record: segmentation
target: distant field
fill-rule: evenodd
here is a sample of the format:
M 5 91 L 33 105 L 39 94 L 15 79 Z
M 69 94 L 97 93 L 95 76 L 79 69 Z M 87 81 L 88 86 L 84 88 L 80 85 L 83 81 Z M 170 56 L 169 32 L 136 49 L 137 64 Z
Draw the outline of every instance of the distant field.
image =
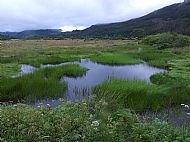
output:
M 127 40 L 92 40 L 74 39 L 56 40 L 21 40 L 17 39 L 19 40 L 12 40 L 4 41 L 0 41 L 0 47 L 3 48 L 20 48 L 27 47 L 27 48 L 36 46 L 39 47 L 54 47 L 59 46 L 63 47 L 72 46 L 79 46 L 83 45 L 87 46 L 92 45 L 116 45 L 125 44 L 131 41 Z

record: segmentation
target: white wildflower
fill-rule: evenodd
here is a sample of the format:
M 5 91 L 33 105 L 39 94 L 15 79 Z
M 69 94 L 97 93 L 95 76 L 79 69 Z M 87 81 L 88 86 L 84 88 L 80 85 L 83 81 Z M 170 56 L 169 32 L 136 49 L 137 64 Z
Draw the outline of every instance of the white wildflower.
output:
M 46 104 L 48 108 L 49 106 L 50 108 L 50 104 Z
M 17 107 L 16 103 L 14 106 L 13 104 L 13 107 Z
M 99 122 L 97 121 L 93 121 L 91 125 L 91 126 L 98 127 L 99 126 Z
M 188 109 L 189 109 L 189 106 L 187 105 L 183 106 Z
M 181 106 L 185 106 L 185 104 L 181 104 Z
M 90 119 L 94 118 L 93 117 L 92 113 L 91 115 L 90 113 Z
M 81 139 L 82 138 L 84 140 L 86 138 L 85 135 L 82 135 Z
M 63 102 L 65 100 L 63 98 L 59 98 L 59 101 Z
M 188 115 L 190 115 L 190 113 L 185 113 Z

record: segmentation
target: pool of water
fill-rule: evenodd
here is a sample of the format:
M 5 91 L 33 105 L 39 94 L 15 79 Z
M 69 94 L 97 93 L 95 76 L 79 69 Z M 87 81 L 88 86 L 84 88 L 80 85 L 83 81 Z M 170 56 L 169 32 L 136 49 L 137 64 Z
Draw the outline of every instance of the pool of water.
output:
M 44 68 L 54 66 L 58 66 L 68 64 L 78 64 L 83 67 L 85 67 L 89 69 L 86 74 L 80 77 L 72 78 L 73 77 L 62 76 L 61 81 L 67 82 L 68 86 L 67 90 L 66 91 L 66 95 L 63 99 L 49 100 L 50 99 L 44 100 L 38 100 L 31 105 L 37 106 L 40 104 L 41 105 L 46 105 L 55 106 L 59 105 L 64 101 L 71 101 L 73 102 L 85 100 L 90 98 L 93 96 L 92 91 L 94 87 L 111 78 L 121 79 L 134 80 L 141 80 L 150 83 L 150 76 L 151 76 L 158 73 L 166 72 L 166 70 L 153 67 L 145 63 L 132 65 L 115 66 L 99 64 L 95 62 L 93 62 L 87 59 L 81 59 L 81 61 L 79 62 L 72 62 L 64 63 L 57 65 L 50 65 L 52 64 L 46 65 L 41 65 L 41 68 Z M 28 65 L 22 65 L 21 71 L 22 70 L 21 74 L 25 74 L 30 73 L 36 70 L 37 69 L 33 67 Z

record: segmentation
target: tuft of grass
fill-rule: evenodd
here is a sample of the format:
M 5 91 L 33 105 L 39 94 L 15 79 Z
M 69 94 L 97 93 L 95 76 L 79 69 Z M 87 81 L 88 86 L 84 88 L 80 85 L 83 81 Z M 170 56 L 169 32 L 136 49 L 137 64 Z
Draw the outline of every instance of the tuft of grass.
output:
M 40 67 L 41 64 L 45 64 L 43 65 L 50 64 L 58 64 L 62 63 L 67 62 L 77 61 L 81 59 L 81 57 L 74 56 L 68 57 L 58 57 L 54 56 L 56 57 L 52 56 L 48 57 L 44 56 L 45 57 L 40 57 L 39 59 L 39 57 L 35 59 L 33 58 L 28 58 L 20 62 L 23 64 L 28 64 L 36 67 Z
M 170 61 L 169 63 L 170 65 L 170 69 L 171 71 L 169 73 L 170 76 L 174 78 L 180 78 L 184 80 L 190 81 L 190 56 L 183 56 L 183 58 L 179 59 L 175 59 Z
M 176 58 L 176 55 L 169 50 L 159 50 L 155 48 L 148 46 L 143 48 L 142 47 L 141 53 L 140 51 L 137 55 L 138 57 L 146 62 L 151 65 L 157 67 L 159 67 L 167 69 L 171 66 L 167 63 L 173 58 Z
M 83 75 L 87 70 L 86 68 L 81 67 L 78 65 L 63 65 L 65 66 L 50 67 L 34 72 L 34 73 L 19 77 L 15 78 L 11 78 L 3 77 L 0 80 L 0 101 L 6 102 L 7 101 L 12 101 L 16 102 L 24 100 L 32 100 L 50 98 L 55 98 L 59 97 L 64 96 L 64 93 L 67 87 L 67 84 L 63 82 L 60 82 L 60 78 L 63 76 L 72 76 L 74 77 Z
M 38 76 L 42 76 L 47 79 L 50 78 L 54 79 L 58 79 L 58 80 L 63 76 L 69 76 L 74 77 L 81 76 L 86 73 L 86 71 L 89 69 L 79 66 L 81 65 L 75 64 L 66 64 L 68 65 L 58 66 L 52 67 L 48 67 L 44 69 L 40 70 L 37 71 L 34 75 L 36 74 Z
M 115 80 L 114 80 L 109 80 L 98 86 L 94 89 L 95 99 L 100 100 L 104 100 L 108 103 L 110 108 L 112 109 L 120 107 L 130 108 L 136 111 L 140 111 L 151 110 L 155 111 L 168 107 L 175 106 L 179 105 L 183 103 L 187 103 L 190 101 L 190 97 L 188 92 L 190 92 L 190 88 L 186 86 L 186 88 L 184 84 L 174 84 L 171 86 L 148 84 L 146 82 L 138 81 Z
M 93 91 L 96 96 L 95 98 L 99 100 L 103 99 L 104 100 L 108 102 L 110 106 L 115 107 L 121 107 L 131 108 L 137 111 L 141 111 L 149 109 L 154 110 L 160 109 L 162 107 L 162 103 L 161 103 L 159 98 L 161 98 L 165 95 L 160 91 L 160 89 L 158 86 L 146 83 L 147 82 L 139 81 L 133 81 L 121 80 L 117 80 L 113 79 L 115 80 L 109 80 L 98 86 Z
M 117 54 L 109 53 L 101 53 L 101 54 L 91 57 L 91 60 L 102 64 L 118 65 L 134 64 L 142 63 L 141 62 L 139 59 L 136 59 L 132 57 L 128 54 L 119 54 L 115 53 Z
M 17 75 L 20 71 L 21 66 L 19 64 L 15 63 L 2 63 L 4 64 L 0 63 L 0 77 L 5 76 L 9 77 L 7 76 L 13 76 Z

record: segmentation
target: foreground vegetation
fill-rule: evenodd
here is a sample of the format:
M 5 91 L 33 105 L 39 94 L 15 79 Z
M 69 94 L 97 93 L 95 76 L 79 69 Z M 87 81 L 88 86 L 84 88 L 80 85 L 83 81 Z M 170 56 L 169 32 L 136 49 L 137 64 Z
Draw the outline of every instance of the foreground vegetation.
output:
M 62 106 L 55 108 L 42 108 L 34 109 L 28 106 L 19 104 L 17 105 L 5 107 L 1 107 L 0 122 L 0 140 L 4 142 L 4 141 L 8 141 L 17 142 L 15 141 L 31 142 L 35 141 L 42 142 L 47 141 L 58 142 L 62 141 L 66 142 L 77 141 L 89 142 L 89 141 L 112 142 L 119 142 L 123 141 L 128 142 L 161 142 L 165 141 L 170 142 L 189 142 L 190 138 L 190 134 L 188 129 L 177 129 L 172 127 L 165 122 L 160 122 L 158 119 L 151 123 L 139 123 L 134 113 L 133 113 L 127 109 L 119 109 L 113 112 L 107 111 L 107 105 L 104 101 L 99 101 L 94 104 L 90 103 L 75 103 L 77 104 L 68 103 Z
M 19 64 L 15 63 L 5 63 L 7 64 L 0 63 L 0 77 L 5 76 L 15 76 L 20 72 L 20 68 L 21 66 Z
M 190 135 L 189 127 L 185 128 L 173 128 L 170 124 L 156 120 L 153 122 L 142 123 L 134 113 L 148 111 L 158 111 L 167 108 L 172 108 L 181 104 L 190 104 L 190 73 L 190 58 L 189 37 L 173 34 L 166 33 L 147 37 L 141 41 L 112 41 L 108 40 L 102 41 L 83 41 L 79 40 L 67 41 L 7 41 L 10 43 L 3 42 L 3 46 L 0 50 L 0 102 L 30 100 L 49 98 L 58 98 L 63 95 L 67 85 L 65 82 L 60 82 L 60 77 L 65 76 L 70 76 L 75 77 L 83 75 L 88 70 L 77 65 L 67 65 L 40 69 L 31 74 L 26 75 L 15 78 L 10 77 L 19 73 L 20 65 L 24 63 L 38 67 L 42 64 L 59 63 L 78 60 L 82 58 L 89 58 L 99 63 L 115 65 L 132 64 L 140 63 L 144 61 L 153 66 L 168 69 L 168 72 L 151 76 L 152 85 L 141 81 L 132 81 L 111 79 L 99 85 L 93 90 L 94 98 L 90 101 L 74 103 L 67 103 L 61 106 L 55 108 L 38 106 L 38 108 L 33 108 L 26 105 L 20 104 L 9 106 L 0 105 L 0 141 L 65 141 L 108 141 L 151 142 L 161 142 L 165 141 L 170 142 L 190 142 Z

